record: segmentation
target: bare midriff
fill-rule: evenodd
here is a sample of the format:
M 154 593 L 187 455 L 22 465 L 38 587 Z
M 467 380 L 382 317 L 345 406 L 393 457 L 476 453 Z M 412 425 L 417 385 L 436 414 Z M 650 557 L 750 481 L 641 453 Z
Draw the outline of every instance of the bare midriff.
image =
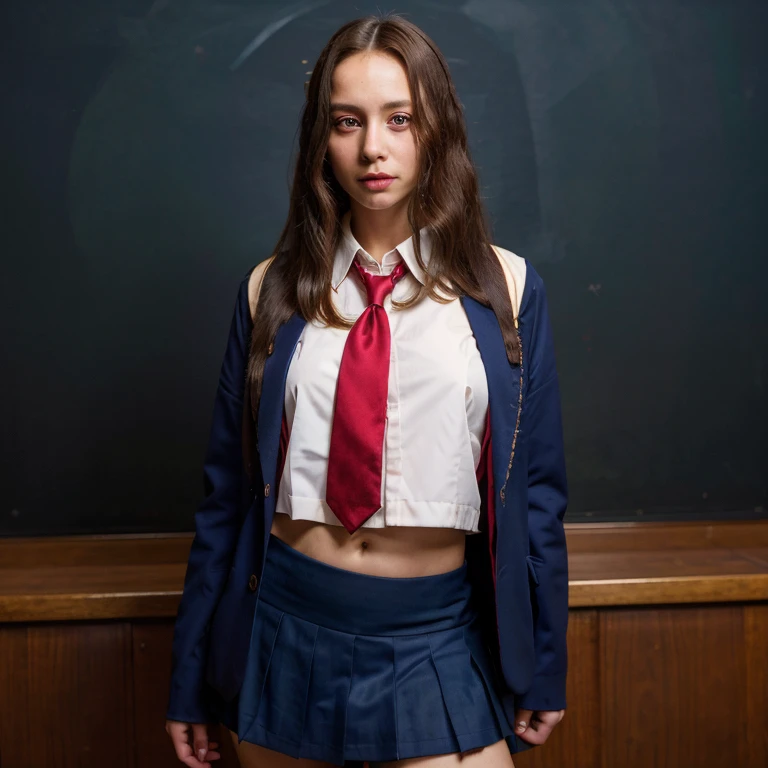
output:
M 291 547 L 312 558 L 336 567 L 364 574 L 396 578 L 404 578 L 434 575 L 451 571 L 461 567 L 464 561 L 466 532 L 460 529 L 411 527 L 359 528 L 351 534 L 343 527 L 310 520 L 294 520 L 286 513 L 275 513 L 271 533 Z

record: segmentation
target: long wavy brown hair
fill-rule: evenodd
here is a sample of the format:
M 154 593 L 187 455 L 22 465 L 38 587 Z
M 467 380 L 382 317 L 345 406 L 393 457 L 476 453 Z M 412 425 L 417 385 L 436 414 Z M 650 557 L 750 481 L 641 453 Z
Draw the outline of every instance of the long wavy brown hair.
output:
M 425 284 L 404 302 L 393 302 L 393 309 L 402 310 L 427 297 L 444 303 L 465 294 L 492 308 L 499 322 L 510 364 L 519 365 L 520 355 L 514 313 L 502 268 L 491 246 L 490 225 L 480 197 L 477 175 L 470 157 L 463 112 L 445 60 L 435 43 L 417 26 L 396 14 L 365 16 L 346 23 L 329 39 L 312 71 L 300 120 L 300 138 L 287 219 L 261 284 L 246 376 L 246 422 L 256 428 L 262 377 L 269 346 L 281 324 L 297 312 L 304 318 L 342 329 L 353 325 L 339 314 L 333 305 L 331 286 L 334 256 L 341 234 L 341 218 L 349 208 L 349 196 L 337 182 L 326 155 L 332 123 L 330 105 L 334 67 L 350 56 L 359 52 L 378 51 L 398 58 L 406 70 L 413 105 L 412 123 L 420 166 L 417 185 L 407 207 L 417 261 L 425 272 Z M 423 225 L 429 227 L 433 243 L 428 268 L 423 264 L 418 231 Z

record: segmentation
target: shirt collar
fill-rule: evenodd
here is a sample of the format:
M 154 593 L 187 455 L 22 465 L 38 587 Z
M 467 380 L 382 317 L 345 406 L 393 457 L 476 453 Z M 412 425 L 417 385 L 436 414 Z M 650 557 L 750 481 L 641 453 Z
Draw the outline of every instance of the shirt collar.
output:
M 335 254 L 332 282 L 333 289 L 337 290 L 339 285 L 347 275 L 356 255 L 360 252 L 360 262 L 365 266 L 367 261 L 374 262 L 373 257 L 361 246 L 352 233 L 350 225 L 351 217 L 351 210 L 347 210 L 341 220 L 342 235 Z M 417 263 L 413 243 L 412 235 L 390 251 L 386 253 L 382 259 L 382 266 L 394 266 L 402 258 L 415 278 L 424 285 L 424 273 Z M 428 266 L 431 252 L 431 236 L 427 227 L 422 227 L 419 232 L 423 263 Z

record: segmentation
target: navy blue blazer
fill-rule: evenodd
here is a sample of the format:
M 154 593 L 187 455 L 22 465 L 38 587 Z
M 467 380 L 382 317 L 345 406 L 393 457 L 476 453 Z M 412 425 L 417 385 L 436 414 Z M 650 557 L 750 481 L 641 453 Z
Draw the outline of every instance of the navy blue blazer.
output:
M 493 496 L 484 498 L 481 521 L 491 521 L 484 533 L 466 537 L 468 571 L 484 622 L 487 640 L 500 682 L 504 710 L 512 724 L 516 706 L 534 710 L 564 710 L 567 660 L 568 568 L 563 519 L 568 501 L 558 377 L 544 282 L 528 261 L 517 326 L 524 357 L 520 366 L 509 364 L 496 314 L 468 296 L 461 297 L 485 367 L 488 384 Z M 172 673 L 167 718 L 189 722 L 213 722 L 214 701 L 232 701 L 242 685 L 253 620 L 276 502 L 276 478 L 285 382 L 289 363 L 306 320 L 296 313 L 279 328 L 265 365 L 256 442 L 258 457 L 250 483 L 244 468 L 241 436 L 245 371 L 252 327 L 247 288 L 252 267 L 240 284 L 218 386 L 204 470 L 205 497 L 195 516 L 196 531 L 191 547 L 172 645 Z M 528 748 L 526 744 L 510 738 L 513 752 Z

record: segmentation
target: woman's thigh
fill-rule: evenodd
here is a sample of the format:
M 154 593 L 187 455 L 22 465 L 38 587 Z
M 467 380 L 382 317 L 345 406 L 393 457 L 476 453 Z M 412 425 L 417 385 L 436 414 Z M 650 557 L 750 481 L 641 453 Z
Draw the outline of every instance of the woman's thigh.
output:
M 461 766 L 461 768 L 514 768 L 514 764 L 506 742 L 504 739 L 491 745 L 464 753 L 456 753 L 412 758 L 394 761 L 380 762 L 371 762 L 371 768 L 449 768 L 455 766 Z
M 246 741 L 239 744 L 237 734 L 222 725 L 223 729 L 228 732 L 233 742 L 241 768 L 336 768 L 331 763 L 303 758 L 297 759 L 289 756 Z

